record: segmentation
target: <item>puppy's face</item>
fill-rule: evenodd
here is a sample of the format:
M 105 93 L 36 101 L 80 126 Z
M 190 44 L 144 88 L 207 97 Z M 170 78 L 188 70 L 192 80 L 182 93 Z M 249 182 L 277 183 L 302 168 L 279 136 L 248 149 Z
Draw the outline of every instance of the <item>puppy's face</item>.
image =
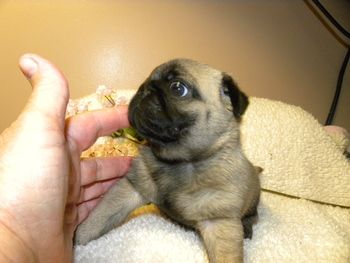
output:
M 129 106 L 129 121 L 142 137 L 146 138 L 149 142 L 153 152 L 158 158 L 169 161 L 180 161 L 185 160 L 190 161 L 215 150 L 226 137 L 233 134 L 239 138 L 238 123 L 248 104 L 247 96 L 239 90 L 229 75 L 210 67 L 191 60 L 183 59 L 176 59 L 168 62 L 157 67 L 140 87 Z

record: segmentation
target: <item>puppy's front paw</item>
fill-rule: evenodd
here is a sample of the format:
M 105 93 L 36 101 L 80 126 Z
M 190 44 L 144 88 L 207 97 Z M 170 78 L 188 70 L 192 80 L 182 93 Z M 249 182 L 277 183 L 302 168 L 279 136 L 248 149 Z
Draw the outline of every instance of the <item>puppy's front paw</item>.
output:
M 88 219 L 83 222 L 83 223 L 79 225 L 75 232 L 74 240 L 74 244 L 77 245 L 84 245 L 88 243 L 90 241 L 95 239 L 99 237 L 100 235 L 99 231 L 97 231 L 97 228 L 92 225 L 90 221 L 89 223 L 89 219 Z

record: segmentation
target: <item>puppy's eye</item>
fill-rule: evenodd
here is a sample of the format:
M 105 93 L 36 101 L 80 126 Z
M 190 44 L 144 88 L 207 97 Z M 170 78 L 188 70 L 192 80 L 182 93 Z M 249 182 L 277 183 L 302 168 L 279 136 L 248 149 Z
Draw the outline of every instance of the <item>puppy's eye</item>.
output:
M 188 94 L 189 90 L 187 86 L 183 83 L 179 81 L 175 81 L 170 83 L 170 89 L 173 94 L 174 95 L 178 97 L 184 97 Z
M 228 88 L 224 87 L 226 88 L 222 88 L 221 91 L 221 95 L 224 96 L 229 96 L 230 94 Z

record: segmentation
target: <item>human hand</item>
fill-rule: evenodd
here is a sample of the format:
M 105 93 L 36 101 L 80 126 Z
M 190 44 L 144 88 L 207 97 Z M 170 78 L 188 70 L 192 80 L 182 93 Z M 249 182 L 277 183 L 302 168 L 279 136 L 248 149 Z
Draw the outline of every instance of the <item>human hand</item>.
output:
M 87 217 L 89 213 L 97 204 L 99 199 L 116 180 L 127 172 L 131 160 L 127 157 L 100 158 L 80 160 L 81 153 L 94 143 L 99 136 L 106 135 L 120 128 L 128 126 L 127 113 L 127 108 L 123 107 L 81 114 L 65 120 L 65 112 L 69 97 L 68 84 L 64 77 L 55 66 L 46 60 L 34 54 L 23 55 L 20 61 L 20 68 L 33 87 L 33 91 L 28 102 L 23 111 L 15 122 L 0 135 L 0 262 L 10 261 L 15 262 L 67 262 L 72 260 L 72 243 L 74 231 L 79 223 Z

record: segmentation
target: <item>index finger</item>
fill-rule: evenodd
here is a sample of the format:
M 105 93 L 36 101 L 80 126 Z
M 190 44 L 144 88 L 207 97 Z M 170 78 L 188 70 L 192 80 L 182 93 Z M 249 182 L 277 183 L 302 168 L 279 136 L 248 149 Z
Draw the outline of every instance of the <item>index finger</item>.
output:
M 89 148 L 96 141 L 98 137 L 112 134 L 115 131 L 119 129 L 124 128 L 129 126 L 127 111 L 128 112 L 127 106 L 119 106 L 114 108 L 95 111 L 87 112 L 77 115 L 71 117 L 66 120 L 66 132 L 67 140 L 71 143 L 73 142 L 75 147 L 81 152 Z

